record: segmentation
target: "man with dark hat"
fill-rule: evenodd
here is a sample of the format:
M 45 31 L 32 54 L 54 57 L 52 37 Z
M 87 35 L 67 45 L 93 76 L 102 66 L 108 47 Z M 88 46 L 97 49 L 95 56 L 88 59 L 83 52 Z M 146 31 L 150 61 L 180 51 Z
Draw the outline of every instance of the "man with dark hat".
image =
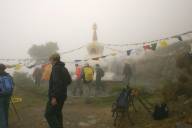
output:
M 6 66 L 4 64 L 0 64 L 0 128 L 8 128 L 8 115 L 9 105 L 13 89 L 13 80 L 11 76 L 7 73 L 5 72 Z
M 65 65 L 64 63 L 60 61 L 60 56 L 57 52 L 50 57 L 50 61 L 52 65 L 52 69 L 51 76 L 49 82 L 48 100 L 46 108 L 45 117 L 50 127 L 51 128 L 63 128 L 63 122 L 62 109 L 67 97 L 67 88 L 68 86 L 72 81 L 71 77 L 68 71 L 65 67 Z

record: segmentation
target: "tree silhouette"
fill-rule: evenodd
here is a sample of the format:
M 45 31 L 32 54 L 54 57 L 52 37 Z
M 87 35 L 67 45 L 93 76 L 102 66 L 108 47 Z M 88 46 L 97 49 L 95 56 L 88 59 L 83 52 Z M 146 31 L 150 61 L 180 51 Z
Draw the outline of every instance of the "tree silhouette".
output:
M 50 55 L 56 52 L 57 52 L 58 48 L 58 46 L 56 42 L 48 42 L 48 43 L 41 45 L 32 45 L 32 46 L 28 51 L 28 53 L 32 59 L 33 59 L 38 63 L 44 61 L 42 62 L 47 62 Z

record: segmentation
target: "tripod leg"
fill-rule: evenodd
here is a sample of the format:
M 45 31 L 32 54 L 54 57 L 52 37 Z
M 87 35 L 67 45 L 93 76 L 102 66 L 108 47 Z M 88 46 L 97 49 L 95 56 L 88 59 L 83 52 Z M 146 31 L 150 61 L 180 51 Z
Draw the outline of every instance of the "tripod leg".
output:
M 11 99 L 11 103 L 13 110 L 15 113 L 19 121 L 21 121 L 21 119 L 19 115 L 13 102 L 12 101 Z
M 123 120 L 122 122 L 123 118 L 123 114 L 120 112 L 118 112 L 117 122 L 117 126 L 116 124 L 117 128 L 122 128 L 122 124 Z
M 151 111 L 143 101 L 139 96 L 138 99 L 138 100 L 146 110 L 147 112 L 151 114 Z
M 128 111 L 127 113 L 127 117 L 131 124 L 131 125 L 135 125 L 134 124 L 131 118 L 130 119 L 130 115 Z
M 131 103 L 135 112 L 137 112 L 136 108 L 134 104 L 134 98 L 132 98 Z
M 10 106 L 9 109 L 12 114 L 13 112 L 13 110 Z
M 119 115 L 117 111 L 115 113 L 114 126 L 117 127 L 118 127 L 118 121 L 117 123 Z

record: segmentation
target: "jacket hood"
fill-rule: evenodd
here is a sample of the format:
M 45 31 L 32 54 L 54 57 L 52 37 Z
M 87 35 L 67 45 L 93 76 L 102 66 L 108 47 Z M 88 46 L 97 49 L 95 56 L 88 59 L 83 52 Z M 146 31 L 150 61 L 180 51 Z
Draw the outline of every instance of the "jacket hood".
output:
M 61 62 L 58 62 L 54 65 L 57 66 L 65 67 L 65 63 L 60 61 Z
M 0 76 L 5 76 L 9 74 L 5 72 L 0 72 Z

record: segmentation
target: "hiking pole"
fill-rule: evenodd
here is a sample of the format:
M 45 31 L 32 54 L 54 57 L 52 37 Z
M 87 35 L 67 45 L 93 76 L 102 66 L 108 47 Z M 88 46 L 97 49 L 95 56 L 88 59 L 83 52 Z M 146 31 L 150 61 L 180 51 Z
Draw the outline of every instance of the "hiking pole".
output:
M 19 115 L 15 106 L 13 102 L 12 101 L 11 99 L 11 103 L 13 110 L 15 113 L 19 121 L 21 121 L 20 115 Z

